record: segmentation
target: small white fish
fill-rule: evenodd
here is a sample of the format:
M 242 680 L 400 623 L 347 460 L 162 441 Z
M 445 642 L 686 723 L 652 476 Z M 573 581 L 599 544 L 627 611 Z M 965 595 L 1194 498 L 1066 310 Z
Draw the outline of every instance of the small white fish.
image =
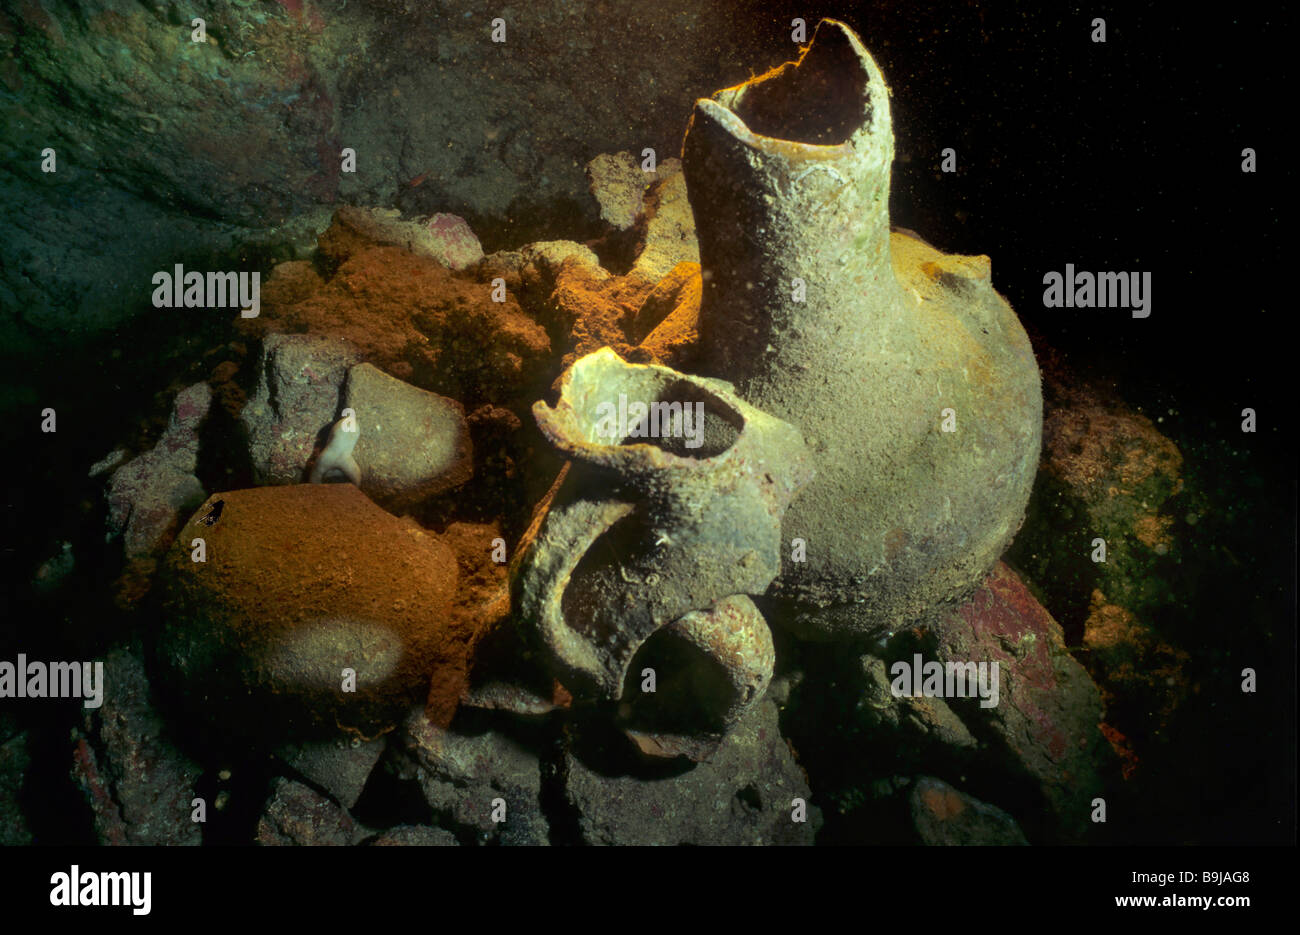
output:
M 309 483 L 321 484 L 330 471 L 336 470 L 343 474 L 346 479 L 359 487 L 361 480 L 361 471 L 352 454 L 360 435 L 360 424 L 353 419 L 344 418 L 337 421 L 331 430 L 328 441 L 310 472 Z M 353 427 L 348 428 L 344 427 L 350 421 Z

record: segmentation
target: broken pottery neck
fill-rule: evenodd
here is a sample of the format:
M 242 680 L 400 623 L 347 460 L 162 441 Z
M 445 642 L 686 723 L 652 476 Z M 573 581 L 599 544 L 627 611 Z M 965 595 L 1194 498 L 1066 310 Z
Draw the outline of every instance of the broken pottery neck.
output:
M 871 323 L 866 307 L 883 314 L 903 299 L 891 265 L 888 203 L 893 140 L 887 89 L 882 74 L 853 32 L 841 23 L 823 19 L 802 58 L 697 102 L 683 146 L 685 178 L 697 225 L 704 284 L 700 329 L 705 373 L 733 380 L 746 398 L 753 383 L 774 370 L 805 367 L 822 347 L 870 337 Z

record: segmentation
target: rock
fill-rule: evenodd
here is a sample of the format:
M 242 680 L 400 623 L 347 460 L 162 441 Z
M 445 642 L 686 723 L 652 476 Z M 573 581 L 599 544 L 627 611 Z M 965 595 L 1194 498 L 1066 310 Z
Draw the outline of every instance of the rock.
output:
M 0 744 L 22 732 L 21 726 L 14 712 L 10 710 L 0 709 Z
M 62 541 L 57 552 L 39 566 L 32 578 L 31 584 L 38 593 L 49 594 L 58 590 L 69 578 L 75 568 L 75 558 L 71 541 Z
M 487 255 L 477 269 L 477 275 L 483 281 L 489 283 L 498 278 L 504 280 L 508 293 L 521 299 L 524 291 L 523 276 L 527 262 L 520 250 L 502 250 Z
M 367 835 L 366 829 L 356 823 L 346 810 L 302 783 L 278 776 L 273 782 L 271 795 L 257 824 L 255 840 L 257 844 L 264 846 L 346 846 L 356 843 Z
M 1180 522 L 1187 512 L 1197 512 L 1198 491 L 1185 489 L 1182 453 L 1148 417 L 1136 412 L 1111 390 L 1079 375 L 1049 346 L 1039 348 L 1044 378 L 1045 419 L 1041 468 L 1026 522 L 1011 553 L 1015 562 L 1047 595 L 1054 613 L 1072 635 L 1081 631 L 1089 612 L 1093 589 L 1103 590 L 1109 601 L 1143 618 L 1187 597 L 1173 585 L 1176 563 L 1193 560 L 1193 553 L 1181 554 L 1178 536 L 1189 528 Z M 1105 562 L 1092 561 L 1096 538 L 1106 540 Z
M 389 376 L 368 363 L 349 369 L 343 404 L 354 410 L 360 434 L 352 454 L 361 470 L 361 489 L 382 506 L 397 512 L 467 482 L 473 474 L 472 448 L 463 407 L 457 402 L 420 389 Z
M 453 270 L 463 270 L 481 261 L 484 255 L 481 245 L 465 220 L 453 214 L 437 213 L 421 222 L 429 236 L 430 256 Z
M 385 741 L 381 738 L 365 742 L 356 737 L 349 739 L 342 738 L 283 745 L 275 753 L 284 763 L 324 789 L 347 809 L 353 808 L 360 797 L 371 772 L 385 749 Z
M 1090 801 L 1102 791 L 1113 760 L 1098 727 L 1103 715 L 1098 690 L 1082 666 L 1066 651 L 1061 627 L 1037 601 L 1012 570 L 999 562 L 974 594 L 957 608 L 946 612 L 934 626 L 940 661 L 999 663 L 999 696 L 997 706 L 984 709 L 976 699 L 953 700 L 953 707 L 975 733 L 988 732 L 1000 741 L 1011 768 L 1031 778 L 1041 793 L 1051 818 L 1048 833 L 1066 840 L 1080 840 L 1089 828 Z
M 347 361 L 343 369 L 364 360 L 396 378 L 460 402 L 472 409 L 486 402 L 500 404 L 507 400 L 530 401 L 544 388 L 550 364 L 550 341 L 544 329 L 520 307 L 516 297 L 508 293 L 504 302 L 493 302 L 491 285 L 454 274 L 432 259 L 416 256 L 401 248 L 368 246 L 355 252 L 315 289 L 283 303 L 266 296 L 258 319 L 241 320 L 238 327 L 248 336 L 259 337 L 276 332 L 308 332 L 317 339 L 331 337 L 357 349 L 356 357 Z M 332 411 L 321 426 L 335 418 Z
M 680 162 L 676 159 L 668 159 L 659 165 L 659 178 L 646 192 L 643 226 L 637 257 L 631 273 L 652 283 L 657 283 L 671 272 L 681 262 L 700 264 L 700 258 L 695 223 Z
M 572 261 L 597 283 L 611 278 L 611 274 L 602 267 L 596 254 L 587 246 L 573 241 L 562 240 L 558 241 L 542 241 L 526 244 L 519 252 L 525 284 L 534 286 L 534 280 L 541 285 L 543 295 L 548 295 L 555 287 L 561 268 L 568 262 Z
M 423 709 L 417 709 L 407 718 L 402 735 L 406 750 L 418 767 L 417 777 L 426 801 L 441 824 L 471 832 L 483 843 L 494 842 L 506 845 L 543 845 L 549 843 L 549 827 L 540 805 L 541 783 L 539 759 L 535 754 L 504 734 L 491 731 L 471 736 L 444 729 L 430 722 Z M 500 807 L 504 801 L 505 821 L 493 821 L 493 812 Z
M 654 284 L 638 276 L 613 277 L 600 267 L 591 267 L 577 258 L 570 258 L 563 263 L 556 275 L 555 288 L 547 303 L 555 329 L 569 337 L 562 363 L 566 368 L 578 359 L 603 347 L 609 347 L 627 359 L 631 354 L 633 346 L 626 329 L 644 303 Z
M 86 736 L 81 730 L 74 728 L 72 732 L 73 750 L 73 762 L 71 777 L 81 791 L 91 810 L 95 835 L 99 844 L 109 846 L 123 846 L 128 843 L 126 828 L 121 816 L 120 809 L 113 798 L 110 782 L 100 765 L 99 759 Z
M 355 350 L 337 339 L 312 335 L 269 334 L 263 344 L 261 368 L 255 390 L 239 417 L 248 435 L 254 478 L 258 484 L 298 484 L 304 481 L 307 467 L 321 434 L 334 420 L 339 408 L 340 393 L 348 368 L 357 362 Z
M 541 241 L 528 244 L 518 250 L 500 251 L 487 256 L 477 270 L 478 278 L 489 283 L 499 278 L 505 281 L 509 296 L 516 297 L 527 309 L 544 308 L 555 287 L 556 278 L 563 263 L 571 257 L 598 280 L 609 278 L 610 274 L 601 267 L 599 259 L 589 247 L 573 241 Z
M 900 845 L 915 843 L 905 801 L 911 775 L 924 774 L 963 775 L 972 771 L 981 776 L 993 766 L 996 783 L 1009 778 L 1006 766 L 997 772 L 998 757 L 988 755 L 985 738 L 962 721 L 953 698 L 894 696 L 890 665 L 900 657 L 911 663 L 914 647 L 906 645 L 907 633 L 894 640 L 852 653 L 834 644 L 795 644 L 795 670 L 774 681 L 768 695 L 781 706 L 781 729 L 795 749 L 825 812 L 826 825 L 819 844 Z
M 599 204 L 601 218 L 617 230 L 627 230 L 635 224 L 643 209 L 643 196 L 653 178 L 651 174 L 644 172 L 630 152 L 622 151 L 617 153 L 599 155 L 586 164 L 586 172 L 591 192 Z
M 807 781 L 778 729 L 776 705 L 766 699 L 725 739 L 712 759 L 677 775 L 640 778 L 634 775 L 604 775 L 586 764 L 572 750 L 566 751 L 560 773 L 565 798 L 575 811 L 581 840 L 586 844 L 665 845 L 811 844 L 821 824 L 820 810 L 807 804 L 807 822 L 792 822 L 793 799 L 811 801 Z
M 399 826 L 385 832 L 371 842 L 373 846 L 458 846 L 458 842 L 453 834 L 443 829 L 425 826 Z
M 1001 810 L 972 798 L 938 779 L 922 776 L 914 785 L 910 796 L 911 812 L 915 829 L 924 844 L 934 846 L 990 846 L 1029 845 L 1014 818 Z
M 676 265 L 662 278 L 646 296 L 641 306 L 637 311 L 628 329 L 628 336 L 631 341 L 642 342 L 693 293 L 697 317 L 702 282 L 698 263 L 683 262 Z
M 206 21 L 207 42 L 191 43 L 189 23 L 156 3 L 132 7 L 108 0 L 93 0 L 76 8 L 60 2 L 36 14 L 18 13 L 19 27 L 6 19 L 0 26 L 8 48 L 16 32 L 23 37 L 13 68 L 1 121 L 17 135 L 10 143 L 23 148 L 40 137 L 36 126 L 77 126 L 77 145 L 58 145 L 60 192 L 43 191 L 24 167 L 16 178 L 27 183 L 7 186 L 12 211 L 3 240 L 16 250 L 2 277 L 7 319 L 14 288 L 27 325 L 83 332 L 120 325 L 127 310 L 148 306 L 146 289 L 152 272 L 168 268 L 179 255 L 218 255 L 262 236 L 249 228 L 273 228 L 336 197 L 339 163 L 333 102 L 339 65 L 326 66 L 312 49 L 372 31 L 356 15 L 331 15 L 329 30 L 293 17 L 202 0 L 191 12 Z M 77 244 L 73 232 L 86 226 L 130 233 Z M 121 157 L 101 173 L 94 153 L 112 151 Z M 198 100 L 210 101 L 222 116 L 203 116 L 191 105 Z M 171 192 L 171 199 L 151 199 L 149 191 Z M 270 46 L 278 55 L 258 54 Z
M 195 473 L 199 442 L 198 432 L 211 404 L 211 391 L 204 382 L 186 388 L 177 395 L 166 431 L 152 450 L 126 463 L 111 475 L 107 491 L 107 523 L 109 540 L 122 536 L 124 552 L 128 560 L 157 557 L 167 547 L 177 526 L 188 512 L 204 499 L 205 493 Z
M 610 274 L 602 268 L 596 254 L 586 245 L 573 241 L 562 240 L 558 241 L 540 241 L 528 244 L 517 250 L 499 251 L 487 256 L 478 270 L 480 277 L 488 281 L 499 276 L 505 278 L 510 291 L 525 290 L 545 298 L 553 289 L 560 267 L 571 257 L 576 257 L 578 263 L 602 278 L 608 278 Z
M 1152 550 L 1165 541 L 1170 520 L 1159 515 L 1160 506 L 1182 490 L 1182 456 L 1175 444 L 1161 433 L 1149 418 L 1103 400 L 1090 387 L 1075 385 L 1067 398 L 1056 397 L 1057 404 L 1048 409 L 1044 422 L 1044 468 L 1063 483 L 1069 493 L 1083 505 L 1101 533 L 1124 533 Z
M 979 746 L 975 738 L 943 699 L 938 697 L 894 696 L 885 660 L 865 654 L 860 660 L 866 683 L 857 709 L 864 727 L 869 730 L 890 729 L 908 735 L 911 742 L 932 743 L 951 751 L 971 750 Z
M 1227 529 L 1205 520 L 1213 513 L 1226 520 L 1234 510 L 1218 508 L 1210 487 L 1156 422 L 1127 404 L 1111 386 L 1079 373 L 1040 336 L 1035 342 L 1044 377 L 1045 416 L 1043 458 L 1028 517 L 1009 557 L 1039 589 L 1072 642 L 1079 641 L 1087 651 L 1079 658 L 1100 687 L 1108 722 L 1102 727 L 1129 778 L 1157 738 L 1170 736 L 1167 729 L 1189 693 L 1186 608 L 1205 602 L 1209 591 L 1223 588 L 1221 553 L 1186 544 L 1228 540 Z M 1105 561 L 1094 561 L 1099 538 L 1105 541 Z M 1212 489 L 1228 489 L 1219 477 Z M 1202 456 L 1201 464 L 1217 460 Z
M 1095 588 L 1083 638 L 1089 669 L 1101 686 L 1108 722 L 1140 725 L 1147 736 L 1160 733 L 1169 723 L 1176 711 L 1189 695 L 1190 687 L 1186 669 L 1190 660 L 1189 654 L 1164 640 L 1154 628 L 1144 623 L 1128 610 L 1110 602 L 1101 590 Z
M 478 240 L 462 217 L 450 214 L 435 214 L 431 217 L 411 220 L 401 220 L 401 212 L 395 209 L 344 206 L 339 208 L 330 227 L 321 237 L 320 246 L 322 254 L 335 263 L 340 263 L 360 251 L 373 246 L 397 246 L 417 256 L 430 258 L 451 269 L 462 270 L 483 259 L 483 252 Z
M 31 763 L 28 734 L 24 732 L 0 742 L 0 847 L 31 845 L 33 839 L 21 801 L 27 772 Z
M 308 260 L 292 260 L 276 264 L 263 282 L 261 292 L 262 303 L 274 305 L 290 305 L 303 300 L 319 289 L 324 282 L 314 263 Z
M 413 523 L 396 519 L 348 483 L 257 488 L 214 495 L 190 520 L 167 561 L 164 603 L 167 621 L 159 642 L 160 656 L 202 714 L 217 716 L 221 729 L 266 736 L 277 743 L 335 736 L 339 728 L 370 738 L 394 725 L 411 703 L 425 696 L 431 676 L 454 683 L 464 677 L 466 636 L 447 618 L 458 577 L 455 555 Z M 193 562 L 190 541 L 205 539 L 206 562 Z
M 95 477 L 105 473 L 115 468 L 127 457 L 128 453 L 125 449 L 117 448 L 111 452 L 101 460 L 92 465 L 88 472 L 88 477 Z
M 136 650 L 113 649 L 104 658 L 105 693 L 102 707 L 87 712 L 83 730 L 77 731 L 73 773 L 90 804 L 100 844 L 169 845 L 198 845 L 202 843 L 201 825 L 191 820 L 195 788 L 203 770 L 172 744 L 165 721 L 154 705 L 144 665 Z
M 699 339 L 698 325 L 703 284 L 698 263 L 680 263 L 656 286 L 638 312 L 632 328 L 632 336 L 645 335 L 632 353 L 637 362 L 653 362 L 679 369 L 692 370 Z
M 427 232 L 415 220 L 402 220 L 400 210 L 393 208 L 367 207 L 344 205 L 337 209 L 328 228 L 321 235 L 318 242 L 320 255 L 336 266 L 359 252 L 374 246 L 395 246 L 416 255 L 431 256 L 426 243 Z

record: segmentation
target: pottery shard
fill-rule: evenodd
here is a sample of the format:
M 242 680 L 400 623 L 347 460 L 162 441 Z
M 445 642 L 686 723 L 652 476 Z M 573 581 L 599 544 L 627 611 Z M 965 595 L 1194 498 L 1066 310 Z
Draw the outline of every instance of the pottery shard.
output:
M 309 335 L 270 334 L 264 340 L 261 370 L 255 390 L 239 417 L 247 433 L 254 477 L 258 484 L 297 484 L 303 482 L 306 468 L 321 434 L 334 420 L 339 404 L 339 396 L 348 368 L 357 362 L 355 351 L 347 344 L 336 339 Z
M 561 773 L 565 798 L 576 811 L 582 841 L 589 844 L 680 845 L 811 844 L 821 824 L 820 810 L 808 804 L 806 821 L 794 821 L 795 799 L 810 800 L 808 782 L 779 731 L 776 705 L 766 699 L 740 722 L 711 759 L 682 773 L 645 779 L 630 775 L 607 776 L 590 768 L 573 752 L 565 752 Z
M 91 809 L 98 838 L 102 844 L 171 845 L 200 845 L 202 826 L 192 821 L 192 799 L 202 769 L 172 745 L 163 719 L 153 704 L 143 661 L 137 653 L 118 649 L 110 651 L 103 661 L 105 681 L 111 690 L 105 692 L 102 706 L 86 713 L 83 730 L 76 732 L 73 773 Z
M 541 775 L 539 757 L 502 733 L 490 732 L 469 736 L 433 725 L 422 708 L 411 711 L 402 734 L 407 752 L 419 768 L 417 775 L 425 798 L 441 825 L 466 829 L 484 843 L 493 841 L 505 845 L 543 845 L 549 843 L 549 827 L 540 805 Z M 499 813 L 504 802 L 504 821 L 494 821 L 494 810 Z
M 473 475 L 472 449 L 463 407 L 458 402 L 409 385 L 386 374 L 368 363 L 349 369 L 343 405 L 354 410 L 360 434 L 352 454 L 361 470 L 361 488 L 378 503 L 394 511 L 409 507 L 422 500 L 465 483 Z
M 169 544 L 169 537 L 186 514 L 202 501 L 205 493 L 195 473 L 199 443 L 198 432 L 211 404 L 211 392 L 206 383 L 191 385 L 177 395 L 166 431 L 152 450 L 132 460 L 116 470 L 109 480 L 107 494 L 107 523 L 109 540 L 121 535 L 127 559 L 136 559 L 159 554 Z
M 337 736 L 339 727 L 371 738 L 395 725 L 411 703 L 425 698 L 431 676 L 455 681 L 464 670 L 464 642 L 448 615 L 458 578 L 457 560 L 450 550 L 413 524 L 393 517 L 348 483 L 259 488 L 216 494 L 191 518 L 166 563 L 164 604 L 166 624 L 160 639 L 161 658 L 202 713 L 213 713 L 219 726 L 284 742 Z M 204 561 L 193 560 L 195 539 L 204 539 Z
M 922 842 L 927 845 L 952 846 L 1023 846 L 1029 843 L 1013 818 L 1002 810 L 975 799 L 937 779 L 922 776 L 913 787 L 910 798 L 913 825 Z
M 1049 832 L 1067 840 L 1081 838 L 1088 829 L 1089 802 L 1101 791 L 1109 760 L 1108 749 L 1098 726 L 1103 714 L 1098 689 L 1080 664 L 1065 649 L 1062 628 L 1038 602 L 1012 570 L 999 562 L 973 595 L 956 609 L 945 612 L 936 627 L 940 660 L 999 664 L 999 694 L 996 706 L 985 708 L 972 698 L 953 705 L 977 735 L 986 732 L 999 739 L 1012 768 L 1035 781 L 1054 820 Z

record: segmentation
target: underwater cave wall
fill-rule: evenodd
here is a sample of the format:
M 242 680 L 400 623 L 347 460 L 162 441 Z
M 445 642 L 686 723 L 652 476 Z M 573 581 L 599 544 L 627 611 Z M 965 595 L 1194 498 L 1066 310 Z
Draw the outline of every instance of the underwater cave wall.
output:
M 141 287 L 152 273 L 188 256 L 195 265 L 227 256 L 262 264 L 310 249 L 338 203 L 395 205 L 408 212 L 448 210 L 466 217 L 489 250 L 525 242 L 562 218 L 570 226 L 595 231 L 599 208 L 585 193 L 584 165 L 597 153 L 655 147 L 660 158 L 676 155 L 691 101 L 726 81 L 743 80 L 755 64 L 777 64 L 788 52 L 777 29 L 731 29 L 735 4 L 709 0 L 678 10 L 627 0 L 606 0 L 596 5 L 508 4 L 495 14 L 476 4 L 430 0 L 360 0 L 309 3 L 269 0 L 199 0 L 184 4 L 154 0 L 9 0 L 0 6 L 0 125 L 4 126 L 5 158 L 1 163 L 0 347 L 16 359 L 33 348 L 88 340 L 142 312 Z M 487 41 L 495 15 L 509 19 L 510 42 Z M 340 172 L 343 147 L 357 150 L 357 172 Z M 203 19 L 207 42 L 191 42 L 193 17 Z M 55 150 L 57 172 L 43 172 L 41 153 Z M 755 15 L 779 20 L 779 4 Z

